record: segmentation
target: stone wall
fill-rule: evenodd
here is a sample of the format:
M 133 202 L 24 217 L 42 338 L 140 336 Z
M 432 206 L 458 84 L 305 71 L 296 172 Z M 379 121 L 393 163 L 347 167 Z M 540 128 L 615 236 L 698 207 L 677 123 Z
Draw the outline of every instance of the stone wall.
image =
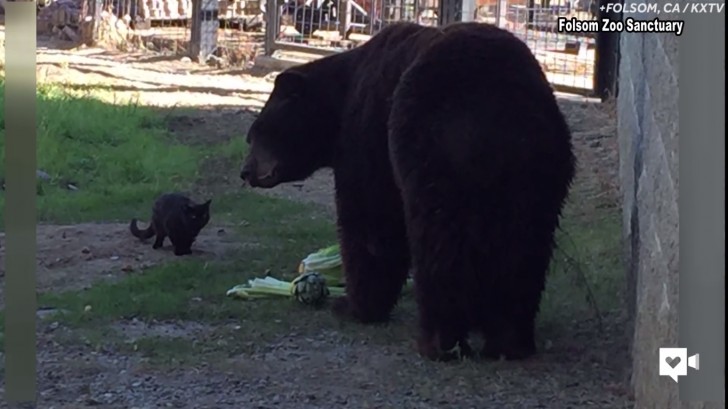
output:
M 658 376 L 658 348 L 678 345 L 678 194 L 679 190 L 678 169 L 678 107 L 679 85 L 678 60 L 678 37 L 671 34 L 623 34 L 621 34 L 618 106 L 618 124 L 620 159 L 620 173 L 623 201 L 623 225 L 628 281 L 633 298 L 628 302 L 632 321 L 629 335 L 632 339 L 633 370 L 631 379 L 636 401 L 636 408 L 706 408 L 714 406 L 699 404 L 679 404 L 677 384 L 669 378 Z

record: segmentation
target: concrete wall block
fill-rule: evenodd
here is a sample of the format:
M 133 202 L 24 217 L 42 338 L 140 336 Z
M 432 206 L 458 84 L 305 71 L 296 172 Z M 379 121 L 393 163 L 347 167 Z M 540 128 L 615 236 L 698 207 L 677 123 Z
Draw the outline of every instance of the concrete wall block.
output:
M 648 34 L 645 38 L 645 61 L 650 61 L 645 67 L 646 71 L 645 75 L 648 80 L 646 84 L 650 93 L 651 113 L 660 129 L 667 151 L 672 152 L 668 157 L 669 162 L 677 161 L 678 140 L 675 136 L 679 128 L 679 94 L 677 90 L 677 67 L 672 66 L 666 52 L 664 45 L 668 37 L 676 37 L 672 35 Z M 672 179 L 677 179 L 677 163 L 673 163 L 671 167 L 675 173 L 670 175 Z
M 677 343 L 678 297 L 678 173 L 678 96 L 677 37 L 669 35 L 637 34 L 623 34 L 621 39 L 620 90 L 617 102 L 620 164 L 620 178 L 622 186 L 623 214 L 628 284 L 634 298 L 630 310 L 634 319 L 632 352 L 634 358 L 632 380 L 636 401 L 636 408 L 681 408 L 678 398 L 678 389 L 672 380 L 658 376 L 657 360 L 660 347 Z M 628 0 L 627 3 L 644 2 Z
M 660 220 L 655 211 L 666 198 L 663 187 L 666 164 L 660 155 L 662 142 L 659 133 L 652 128 L 651 132 L 646 134 L 644 146 L 644 166 L 638 181 L 637 205 L 639 213 L 639 253 L 637 269 L 639 284 L 637 288 L 638 304 L 635 329 L 634 348 L 635 395 L 638 407 L 671 408 L 677 403 L 677 387 L 670 380 L 659 376 L 655 363 L 658 358 L 658 350 L 661 346 L 675 344 L 677 340 L 677 296 L 678 284 L 676 271 L 669 268 L 670 257 L 666 257 L 665 250 L 671 248 L 662 244 Z

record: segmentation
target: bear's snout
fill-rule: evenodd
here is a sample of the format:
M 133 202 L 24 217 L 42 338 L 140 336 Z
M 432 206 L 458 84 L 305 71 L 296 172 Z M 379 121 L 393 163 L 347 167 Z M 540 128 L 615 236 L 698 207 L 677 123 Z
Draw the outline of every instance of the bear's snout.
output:
M 240 178 L 244 181 L 249 181 L 251 176 L 254 175 L 254 172 L 251 165 L 246 163 L 242 168 L 240 172 Z
M 261 161 L 256 157 L 251 154 L 245 161 L 240 172 L 240 178 L 251 187 L 257 187 L 268 188 L 276 186 L 279 182 L 279 175 L 277 171 L 277 161 Z

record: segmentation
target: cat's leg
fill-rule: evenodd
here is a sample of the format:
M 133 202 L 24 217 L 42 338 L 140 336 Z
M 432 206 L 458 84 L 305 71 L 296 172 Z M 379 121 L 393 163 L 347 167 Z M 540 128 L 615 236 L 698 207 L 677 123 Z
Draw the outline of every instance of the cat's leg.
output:
M 187 237 L 183 237 L 175 236 L 170 235 L 170 240 L 174 247 L 174 255 L 179 256 L 187 255 L 192 253 L 191 247 L 193 240 L 189 240 Z
M 154 248 L 152 249 L 158 249 L 162 247 L 166 236 L 160 233 L 157 233 L 155 240 L 152 247 Z
M 162 223 L 157 223 L 153 221 L 152 221 L 154 229 L 156 235 L 155 240 L 153 244 L 153 249 L 158 249 L 163 247 L 164 241 L 166 237 L 166 231 L 161 224 Z

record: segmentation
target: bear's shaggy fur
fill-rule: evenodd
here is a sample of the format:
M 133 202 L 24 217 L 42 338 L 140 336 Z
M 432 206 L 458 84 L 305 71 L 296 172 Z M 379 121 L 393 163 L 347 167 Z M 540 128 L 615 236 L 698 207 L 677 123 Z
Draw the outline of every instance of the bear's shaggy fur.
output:
M 250 151 L 240 176 L 252 186 L 266 188 L 306 178 L 322 166 L 334 169 L 338 226 L 347 286 L 347 295 L 334 301 L 334 312 L 365 323 L 386 321 L 396 304 L 409 269 L 413 268 L 420 323 L 419 353 L 434 360 L 452 358 L 448 351 L 459 345 L 461 353 L 470 351 L 466 341 L 469 332 L 478 331 L 486 337 L 485 356 L 519 359 L 535 353 L 534 326 L 562 208 L 575 171 L 570 132 L 542 70 L 527 46 L 508 32 L 487 24 L 463 23 L 432 29 L 406 22 L 388 26 L 361 47 L 286 70 L 277 77 L 272 94 L 248 133 Z

